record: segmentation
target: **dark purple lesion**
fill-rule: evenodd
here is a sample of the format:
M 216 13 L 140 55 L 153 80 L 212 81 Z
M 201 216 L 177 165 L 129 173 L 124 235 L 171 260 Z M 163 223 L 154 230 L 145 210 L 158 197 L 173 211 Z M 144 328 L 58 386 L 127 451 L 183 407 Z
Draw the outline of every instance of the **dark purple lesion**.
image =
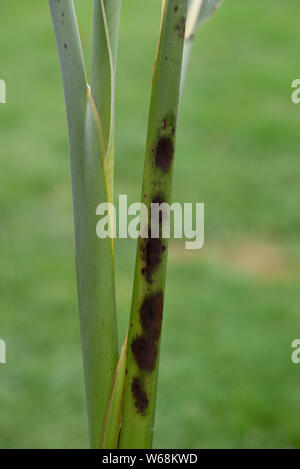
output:
M 142 276 L 143 274 L 148 284 L 153 282 L 153 275 L 162 261 L 162 255 L 165 250 L 162 240 L 158 238 L 151 238 L 151 232 L 149 232 L 149 238 L 141 238 L 140 243 L 140 255 L 141 259 L 145 266 L 141 269 Z
M 173 158 L 174 152 L 174 148 L 173 143 L 170 137 L 166 136 L 162 136 L 158 141 L 156 146 L 155 155 L 155 162 L 156 166 L 163 170 L 164 172 L 168 172 L 171 163 Z
M 136 408 L 139 413 L 143 415 L 146 411 L 148 407 L 149 403 L 149 401 L 140 379 L 135 377 L 136 378 L 133 378 L 131 386 L 131 390 Z

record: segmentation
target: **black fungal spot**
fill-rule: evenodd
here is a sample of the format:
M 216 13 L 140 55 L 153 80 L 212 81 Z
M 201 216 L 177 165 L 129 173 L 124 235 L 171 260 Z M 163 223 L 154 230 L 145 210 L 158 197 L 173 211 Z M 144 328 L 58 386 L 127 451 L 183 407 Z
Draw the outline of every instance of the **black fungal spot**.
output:
M 181 17 L 176 25 L 176 27 L 175 28 L 178 34 L 179 38 L 184 39 L 185 33 L 185 29 L 186 19 L 185 17 Z
M 68 47 L 66 43 L 64 45 L 65 50 L 66 48 L 67 50 L 67 46 Z
M 156 238 L 147 237 L 149 238 L 142 239 L 140 248 L 141 252 L 141 259 L 145 262 L 145 266 L 142 270 L 142 274 L 145 275 L 146 279 L 148 283 L 152 283 L 152 276 L 155 271 L 160 263 L 162 254 L 165 249 L 160 239 Z M 151 233 L 148 234 L 151 235 Z
M 171 163 L 173 155 L 173 144 L 170 138 L 168 137 L 161 137 L 158 141 L 156 148 L 156 152 L 155 159 L 156 166 L 160 167 L 164 172 L 167 172 Z
M 143 332 L 141 335 L 136 336 L 131 345 L 131 349 L 136 362 L 140 369 L 149 372 L 154 370 L 158 352 L 158 346 L 157 344 L 160 337 L 161 331 L 163 312 L 163 296 L 162 292 L 160 292 L 147 297 L 144 301 L 140 309 L 140 319 Z
M 156 341 L 160 338 L 162 322 L 163 304 L 163 295 L 161 291 L 159 293 L 152 295 L 145 299 L 141 307 L 140 312 L 140 318 L 142 327 L 145 334 L 150 341 Z
M 131 389 L 133 395 L 135 406 L 138 411 L 140 414 L 144 414 L 148 406 L 149 402 L 149 401 L 140 381 L 138 378 L 133 378 L 132 382 Z
M 178 12 L 178 8 L 177 4 L 174 8 L 175 13 L 177 10 Z
M 156 360 L 158 351 L 156 343 L 152 340 L 146 337 L 141 336 L 137 336 L 132 342 L 131 347 L 132 352 L 137 364 L 141 370 L 149 371 L 149 372 L 154 370 Z

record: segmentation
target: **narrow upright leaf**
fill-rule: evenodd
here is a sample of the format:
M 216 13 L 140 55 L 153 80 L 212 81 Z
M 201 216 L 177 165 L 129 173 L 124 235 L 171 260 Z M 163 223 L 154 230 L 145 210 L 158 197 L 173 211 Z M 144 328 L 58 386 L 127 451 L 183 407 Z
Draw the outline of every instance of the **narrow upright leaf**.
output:
M 107 407 L 105 421 L 103 427 L 101 438 L 100 447 L 102 449 L 117 449 L 120 429 L 122 420 L 122 411 L 126 368 L 127 348 L 127 334 L 125 340 L 121 348 L 120 356 L 118 362 Z
M 118 358 L 113 255 L 111 242 L 108 238 L 104 239 L 97 238 L 96 229 L 97 220 L 96 209 L 99 203 L 111 200 L 111 192 L 105 160 L 106 156 L 106 144 L 102 121 L 103 117 L 99 113 L 86 81 L 86 77 L 76 17 L 72 0 L 49 0 L 59 55 L 65 95 L 69 133 L 69 140 L 73 202 L 78 296 L 85 376 L 88 414 L 91 447 L 99 447 L 106 410 Z
M 221 4 L 223 0 L 189 0 L 187 20 L 186 26 L 185 39 L 184 51 L 183 58 L 182 75 L 181 86 L 181 95 L 183 89 L 190 57 L 195 35 L 198 28 L 210 18 L 216 11 Z
M 161 331 L 167 260 L 167 238 L 151 238 L 151 220 L 148 218 L 148 238 L 138 240 L 136 264 L 128 342 L 127 374 L 125 381 L 124 408 L 119 448 L 151 448 L 152 444 Z M 170 202 L 179 94 L 187 5 L 187 0 L 165 0 L 163 4 L 163 15 L 153 83 L 149 117 L 142 195 L 142 202 L 147 205 L 149 216 L 152 202 Z
M 93 27 L 92 75 L 91 93 L 100 117 L 103 133 L 105 149 L 105 158 L 108 177 L 108 182 L 110 189 L 110 198 L 112 201 L 113 187 L 114 147 L 114 120 L 116 63 L 121 0 L 94 0 Z
M 215 13 L 217 9 L 221 4 L 222 0 L 190 0 L 189 4 L 186 29 L 185 35 L 187 39 L 194 35 L 198 27 L 205 22 Z

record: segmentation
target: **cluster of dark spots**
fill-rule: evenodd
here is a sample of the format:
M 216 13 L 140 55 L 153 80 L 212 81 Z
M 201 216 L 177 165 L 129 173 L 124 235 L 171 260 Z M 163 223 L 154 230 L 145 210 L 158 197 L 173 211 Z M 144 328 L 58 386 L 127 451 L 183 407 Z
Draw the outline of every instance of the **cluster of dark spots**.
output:
M 134 400 L 135 406 L 139 413 L 144 414 L 148 406 L 149 402 L 147 396 L 139 379 L 137 378 L 133 378 L 131 388 L 132 393 Z
M 159 339 L 161 332 L 162 321 L 163 305 L 163 295 L 161 291 L 158 294 L 152 295 L 145 299 L 141 307 L 140 312 L 140 317 L 142 328 L 148 339 L 155 341 Z
M 160 239 L 158 238 L 153 238 L 150 237 L 142 239 L 140 249 L 142 262 L 143 260 L 146 266 L 142 269 L 142 273 L 145 277 L 148 283 L 152 283 L 152 276 L 157 268 L 161 261 L 162 254 L 165 249 Z
M 157 343 L 160 337 L 161 331 L 163 311 L 163 296 L 162 292 L 160 292 L 147 297 L 144 301 L 140 309 L 140 319 L 143 332 L 142 335 L 136 336 L 131 345 L 131 349 L 136 362 L 141 370 L 150 372 L 154 370 L 158 351 Z
M 177 23 L 175 28 L 178 34 L 179 38 L 184 39 L 185 33 L 185 29 L 186 19 L 185 17 L 181 17 Z
M 154 369 L 157 356 L 157 352 L 158 352 L 156 343 L 154 341 L 143 336 L 138 336 L 132 341 L 131 348 L 132 352 L 137 363 L 140 369 L 150 372 Z
M 164 172 L 167 172 L 171 163 L 173 157 L 174 147 L 173 149 L 173 144 L 170 138 L 168 137 L 161 137 L 158 141 L 156 148 L 156 152 L 155 159 L 156 166 L 160 167 Z

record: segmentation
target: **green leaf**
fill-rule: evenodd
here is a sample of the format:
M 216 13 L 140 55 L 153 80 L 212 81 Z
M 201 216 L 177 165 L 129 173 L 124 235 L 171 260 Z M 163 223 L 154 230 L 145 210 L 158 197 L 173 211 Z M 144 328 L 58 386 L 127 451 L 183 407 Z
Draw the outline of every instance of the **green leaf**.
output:
M 189 0 L 187 20 L 185 35 L 185 42 L 184 49 L 182 70 L 181 87 L 181 96 L 182 94 L 184 85 L 193 44 L 195 35 L 198 28 L 200 26 L 204 23 L 215 13 L 217 9 L 221 4 L 223 0 Z
M 91 91 L 98 113 L 101 118 L 101 122 L 103 134 L 105 151 L 105 157 L 107 161 L 108 182 L 110 190 L 110 198 L 112 201 L 113 189 L 114 149 L 114 120 L 116 63 L 119 25 L 120 16 L 121 0 L 94 0 L 93 29 L 92 73 L 92 80 Z
M 167 260 L 168 239 L 140 239 L 138 241 L 130 323 L 128 338 L 127 369 L 125 385 L 123 415 L 119 448 L 151 448 L 152 444 L 159 359 L 160 341 Z M 151 203 L 158 198 L 170 204 L 177 117 L 186 14 L 187 10 L 187 0 L 166 0 L 163 4 L 163 14 L 153 82 L 148 127 L 142 195 L 142 201 L 147 207 L 150 214 Z
M 209 19 L 215 12 L 220 5 L 223 0 L 189 0 L 189 4 L 187 20 L 186 31 L 186 38 L 192 37 L 195 33 L 198 27 Z
M 126 369 L 127 347 L 127 334 L 125 340 L 122 346 L 115 374 L 109 399 L 106 411 L 106 415 L 101 437 L 100 448 L 103 449 L 117 449 L 120 430 L 121 428 L 124 387 Z
M 64 88 L 69 132 L 69 141 L 73 203 L 78 298 L 79 306 L 89 426 L 91 446 L 99 449 L 102 430 L 105 419 L 106 410 L 118 358 L 117 332 L 115 298 L 113 247 L 110 238 L 98 239 L 96 232 L 96 208 L 100 203 L 109 201 L 112 196 L 106 154 L 106 143 L 102 121 L 106 121 L 99 113 L 87 83 L 77 22 L 72 0 L 49 0 L 59 55 Z
M 113 253 L 113 247 L 111 238 L 100 239 L 97 237 L 96 230 L 97 219 L 96 214 L 96 208 L 99 203 L 109 200 L 108 186 L 99 117 L 94 103 L 89 93 L 86 122 L 85 139 L 85 163 L 83 171 L 84 177 L 84 184 L 81 189 L 82 207 L 81 217 L 82 221 L 81 230 L 81 238 L 78 244 L 78 256 L 80 263 L 77 269 L 81 326 L 83 345 L 87 399 L 91 444 L 95 448 L 99 447 L 101 434 L 109 395 L 118 358 L 117 333 Z

